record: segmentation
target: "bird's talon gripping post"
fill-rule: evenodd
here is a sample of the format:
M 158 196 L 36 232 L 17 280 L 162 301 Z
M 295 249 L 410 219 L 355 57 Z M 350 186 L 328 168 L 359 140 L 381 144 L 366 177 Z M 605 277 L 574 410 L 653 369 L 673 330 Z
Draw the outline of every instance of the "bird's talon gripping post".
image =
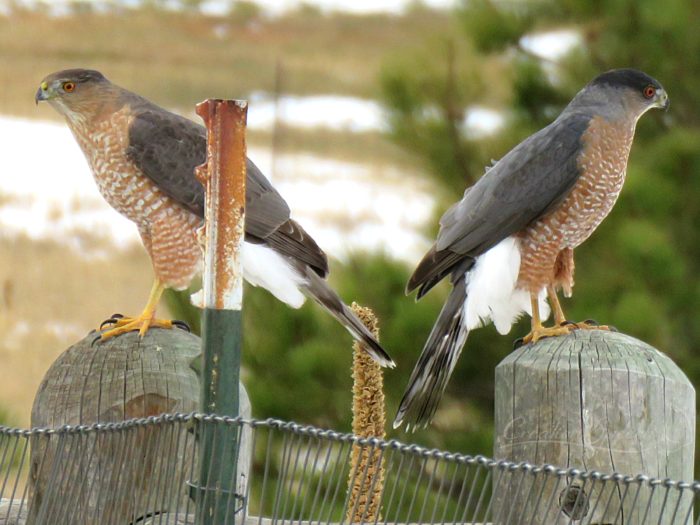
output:
M 173 324 L 171 320 L 160 320 L 155 318 L 155 312 L 157 305 L 165 287 L 157 278 L 154 283 L 147 303 L 142 313 L 138 316 L 133 318 L 124 316 L 121 314 L 115 314 L 100 325 L 100 331 L 107 325 L 113 325 L 110 329 L 101 334 L 101 339 L 104 340 L 126 333 L 133 331 L 138 331 L 142 339 L 151 327 L 172 328 Z
M 554 337 L 562 335 L 567 335 L 576 328 L 575 325 L 569 325 L 567 324 L 562 326 L 545 327 L 541 325 L 533 327 L 532 331 L 523 338 L 524 345 L 525 344 L 535 343 L 542 339 L 549 337 Z
M 145 336 L 149 329 L 154 328 L 172 329 L 175 324 L 172 320 L 155 319 L 152 315 L 142 315 L 135 318 L 130 318 L 126 317 L 118 320 L 114 327 L 102 333 L 100 339 L 105 340 L 129 332 L 138 331 L 141 338 Z
M 524 345 L 524 340 L 522 337 L 517 339 L 513 342 L 513 350 L 517 350 L 519 348 Z
M 561 335 L 567 335 L 576 328 L 576 324 L 563 320 L 559 324 L 552 327 L 544 327 L 541 322 L 539 311 L 539 300 L 537 294 L 531 293 L 531 309 L 532 315 L 531 332 L 522 338 L 523 344 L 535 343 L 541 339 L 548 337 L 553 337 Z
M 139 323 L 139 318 L 124 317 L 119 319 L 110 319 L 106 321 L 99 327 L 101 331 L 105 325 L 111 325 L 112 327 L 102 333 L 100 337 L 102 341 L 115 337 L 122 334 L 141 329 L 142 323 Z
M 154 322 L 153 318 L 149 318 L 151 319 L 146 319 L 142 322 L 140 327 L 138 328 L 139 334 L 139 339 L 143 339 L 149 329 L 152 326 L 153 320 Z M 170 323 L 170 328 L 172 325 L 172 323 Z
M 129 325 L 133 324 L 138 318 L 134 318 L 121 316 L 119 317 L 112 317 L 102 322 L 100 326 L 100 331 L 106 326 L 114 325 L 114 328 L 118 328 Z
M 179 320 L 172 320 L 171 322 L 173 326 L 183 330 L 189 333 L 191 332 L 191 328 L 190 327 L 185 321 Z
M 118 318 L 113 316 L 105 320 L 100 324 L 99 329 L 100 331 L 104 329 L 105 326 L 112 325 L 116 324 L 117 322 L 120 318 Z
M 576 329 L 587 330 L 599 330 L 612 331 L 610 326 L 605 325 L 601 325 L 597 323 L 597 321 L 590 319 L 584 321 L 576 323 L 574 325 Z

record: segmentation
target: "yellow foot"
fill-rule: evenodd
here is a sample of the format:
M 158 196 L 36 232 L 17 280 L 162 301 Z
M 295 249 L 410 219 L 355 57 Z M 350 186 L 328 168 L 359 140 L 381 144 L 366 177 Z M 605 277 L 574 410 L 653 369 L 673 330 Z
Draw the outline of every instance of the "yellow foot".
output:
M 170 329 L 177 327 L 189 331 L 189 326 L 182 321 L 157 319 L 150 315 L 141 315 L 135 318 L 125 317 L 120 314 L 114 314 L 112 317 L 104 321 L 100 326 L 100 331 L 106 326 L 113 326 L 101 334 L 99 339 L 104 340 L 126 333 L 134 331 L 139 331 L 140 337 L 143 337 L 150 328 L 154 327 Z
M 564 321 L 560 326 L 569 326 L 574 329 L 591 330 L 596 330 L 617 331 L 617 329 L 611 326 L 598 324 L 595 320 L 589 319 L 581 322 L 576 323 L 568 321 Z
M 548 327 L 541 326 L 533 328 L 531 332 L 522 338 L 522 344 L 535 343 L 541 339 L 548 337 L 552 337 L 569 334 L 576 327 L 572 324 L 565 324 L 560 326 Z

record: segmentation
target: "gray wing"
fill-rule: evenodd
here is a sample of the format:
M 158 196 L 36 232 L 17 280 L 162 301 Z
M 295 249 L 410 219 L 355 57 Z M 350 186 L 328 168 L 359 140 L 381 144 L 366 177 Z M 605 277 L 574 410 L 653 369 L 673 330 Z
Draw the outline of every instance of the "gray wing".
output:
M 290 218 L 290 210 L 286 202 L 252 161 L 247 158 L 246 205 L 246 231 L 248 239 L 252 242 L 263 242 L 283 254 L 291 257 L 312 267 L 317 274 L 324 278 L 328 273 L 327 257 L 314 240 L 298 223 Z
M 135 116 L 130 124 L 127 151 L 127 157 L 145 175 L 155 182 L 159 189 L 189 211 L 201 217 L 204 217 L 204 189 L 194 175 L 194 168 L 204 162 L 206 157 L 206 129 L 188 120 L 156 107 L 141 110 L 135 109 Z
M 206 161 L 206 131 L 204 127 L 143 100 L 133 107 L 135 115 L 129 127 L 129 143 L 127 147 L 127 157 L 170 198 L 194 214 L 203 217 L 205 193 L 203 187 L 195 177 L 194 168 Z M 325 276 L 328 270 L 326 255 L 298 223 L 290 219 L 290 210 L 286 202 L 252 161 L 247 160 L 245 239 L 250 242 L 268 244 L 280 253 L 308 264 L 321 276 Z
M 290 217 L 290 207 L 259 169 L 251 160 L 247 158 L 246 203 L 246 232 L 261 239 L 265 239 L 289 221 Z
M 581 138 L 588 126 L 591 117 L 581 114 L 570 114 L 561 117 L 545 128 L 534 134 L 517 146 L 486 172 L 482 178 L 465 192 L 463 199 L 451 207 L 440 219 L 440 231 L 435 244 L 418 265 L 407 286 L 407 292 L 421 286 L 419 297 L 456 268 L 462 271 L 468 269 L 475 258 L 545 214 L 564 199 L 579 177 L 578 156 L 582 148 Z

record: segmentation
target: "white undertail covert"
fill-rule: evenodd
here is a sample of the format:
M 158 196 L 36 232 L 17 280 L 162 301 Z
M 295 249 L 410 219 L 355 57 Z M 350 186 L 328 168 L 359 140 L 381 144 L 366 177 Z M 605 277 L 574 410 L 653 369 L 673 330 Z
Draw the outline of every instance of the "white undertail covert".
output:
M 475 265 L 466 273 L 467 297 L 465 301 L 465 323 L 468 331 L 493 322 L 499 334 L 508 334 L 513 323 L 524 313 L 531 315 L 530 295 L 528 291 L 516 288 L 517 279 L 520 268 L 520 249 L 518 239 L 512 236 L 506 238 L 476 259 Z M 546 301 L 546 291 L 544 287 L 539 294 L 539 310 L 542 321 L 550 316 L 550 308 Z

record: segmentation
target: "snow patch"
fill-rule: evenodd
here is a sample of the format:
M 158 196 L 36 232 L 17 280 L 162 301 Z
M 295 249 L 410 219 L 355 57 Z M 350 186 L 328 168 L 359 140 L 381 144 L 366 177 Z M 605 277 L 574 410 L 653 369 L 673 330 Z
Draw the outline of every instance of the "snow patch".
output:
M 329 254 L 342 259 L 353 252 L 383 250 L 394 257 L 414 263 L 428 247 L 428 241 L 419 233 L 432 215 L 434 204 L 431 187 L 417 176 L 395 168 L 344 162 L 308 154 L 282 154 L 273 159 L 269 149 L 249 147 L 249 154 L 265 174 L 276 173 L 274 184 L 292 207 L 292 214 Z M 88 242 L 96 237 L 118 248 L 124 248 L 140 242 L 136 227 L 106 204 L 99 193 L 86 161 L 65 124 L 0 116 L 0 139 L 4 145 L 3 170 L 0 176 L 0 231 L 7 235 L 25 234 L 34 239 L 55 239 L 90 257 L 103 256 L 100 244 Z M 40 143 L 41 155 L 35 154 Z
M 581 46 L 583 42 L 581 35 L 578 31 L 567 29 L 557 30 L 531 34 L 523 36 L 520 42 L 525 49 L 539 57 L 548 60 L 556 61 L 571 51 L 573 48 Z
M 338 11 L 361 14 L 368 13 L 388 13 L 399 14 L 404 12 L 414 3 L 410 0 L 255 0 L 256 4 L 260 6 L 266 14 L 276 16 L 298 8 L 305 4 L 317 7 L 324 12 Z M 40 7 L 46 10 L 53 16 L 60 17 L 71 15 L 71 4 L 76 4 L 84 0 L 17 0 L 20 5 L 32 8 Z M 231 10 L 231 0 L 204 0 L 199 8 L 202 13 L 213 16 L 224 16 Z M 110 0 L 89 0 L 93 8 L 101 11 L 107 10 L 116 3 L 126 7 L 137 8 L 141 2 L 137 0 L 121 0 L 117 2 Z M 422 0 L 425 5 L 439 9 L 453 8 L 455 4 L 455 0 Z M 176 10 L 180 9 L 182 2 L 171 0 L 167 0 L 162 4 L 166 9 Z

